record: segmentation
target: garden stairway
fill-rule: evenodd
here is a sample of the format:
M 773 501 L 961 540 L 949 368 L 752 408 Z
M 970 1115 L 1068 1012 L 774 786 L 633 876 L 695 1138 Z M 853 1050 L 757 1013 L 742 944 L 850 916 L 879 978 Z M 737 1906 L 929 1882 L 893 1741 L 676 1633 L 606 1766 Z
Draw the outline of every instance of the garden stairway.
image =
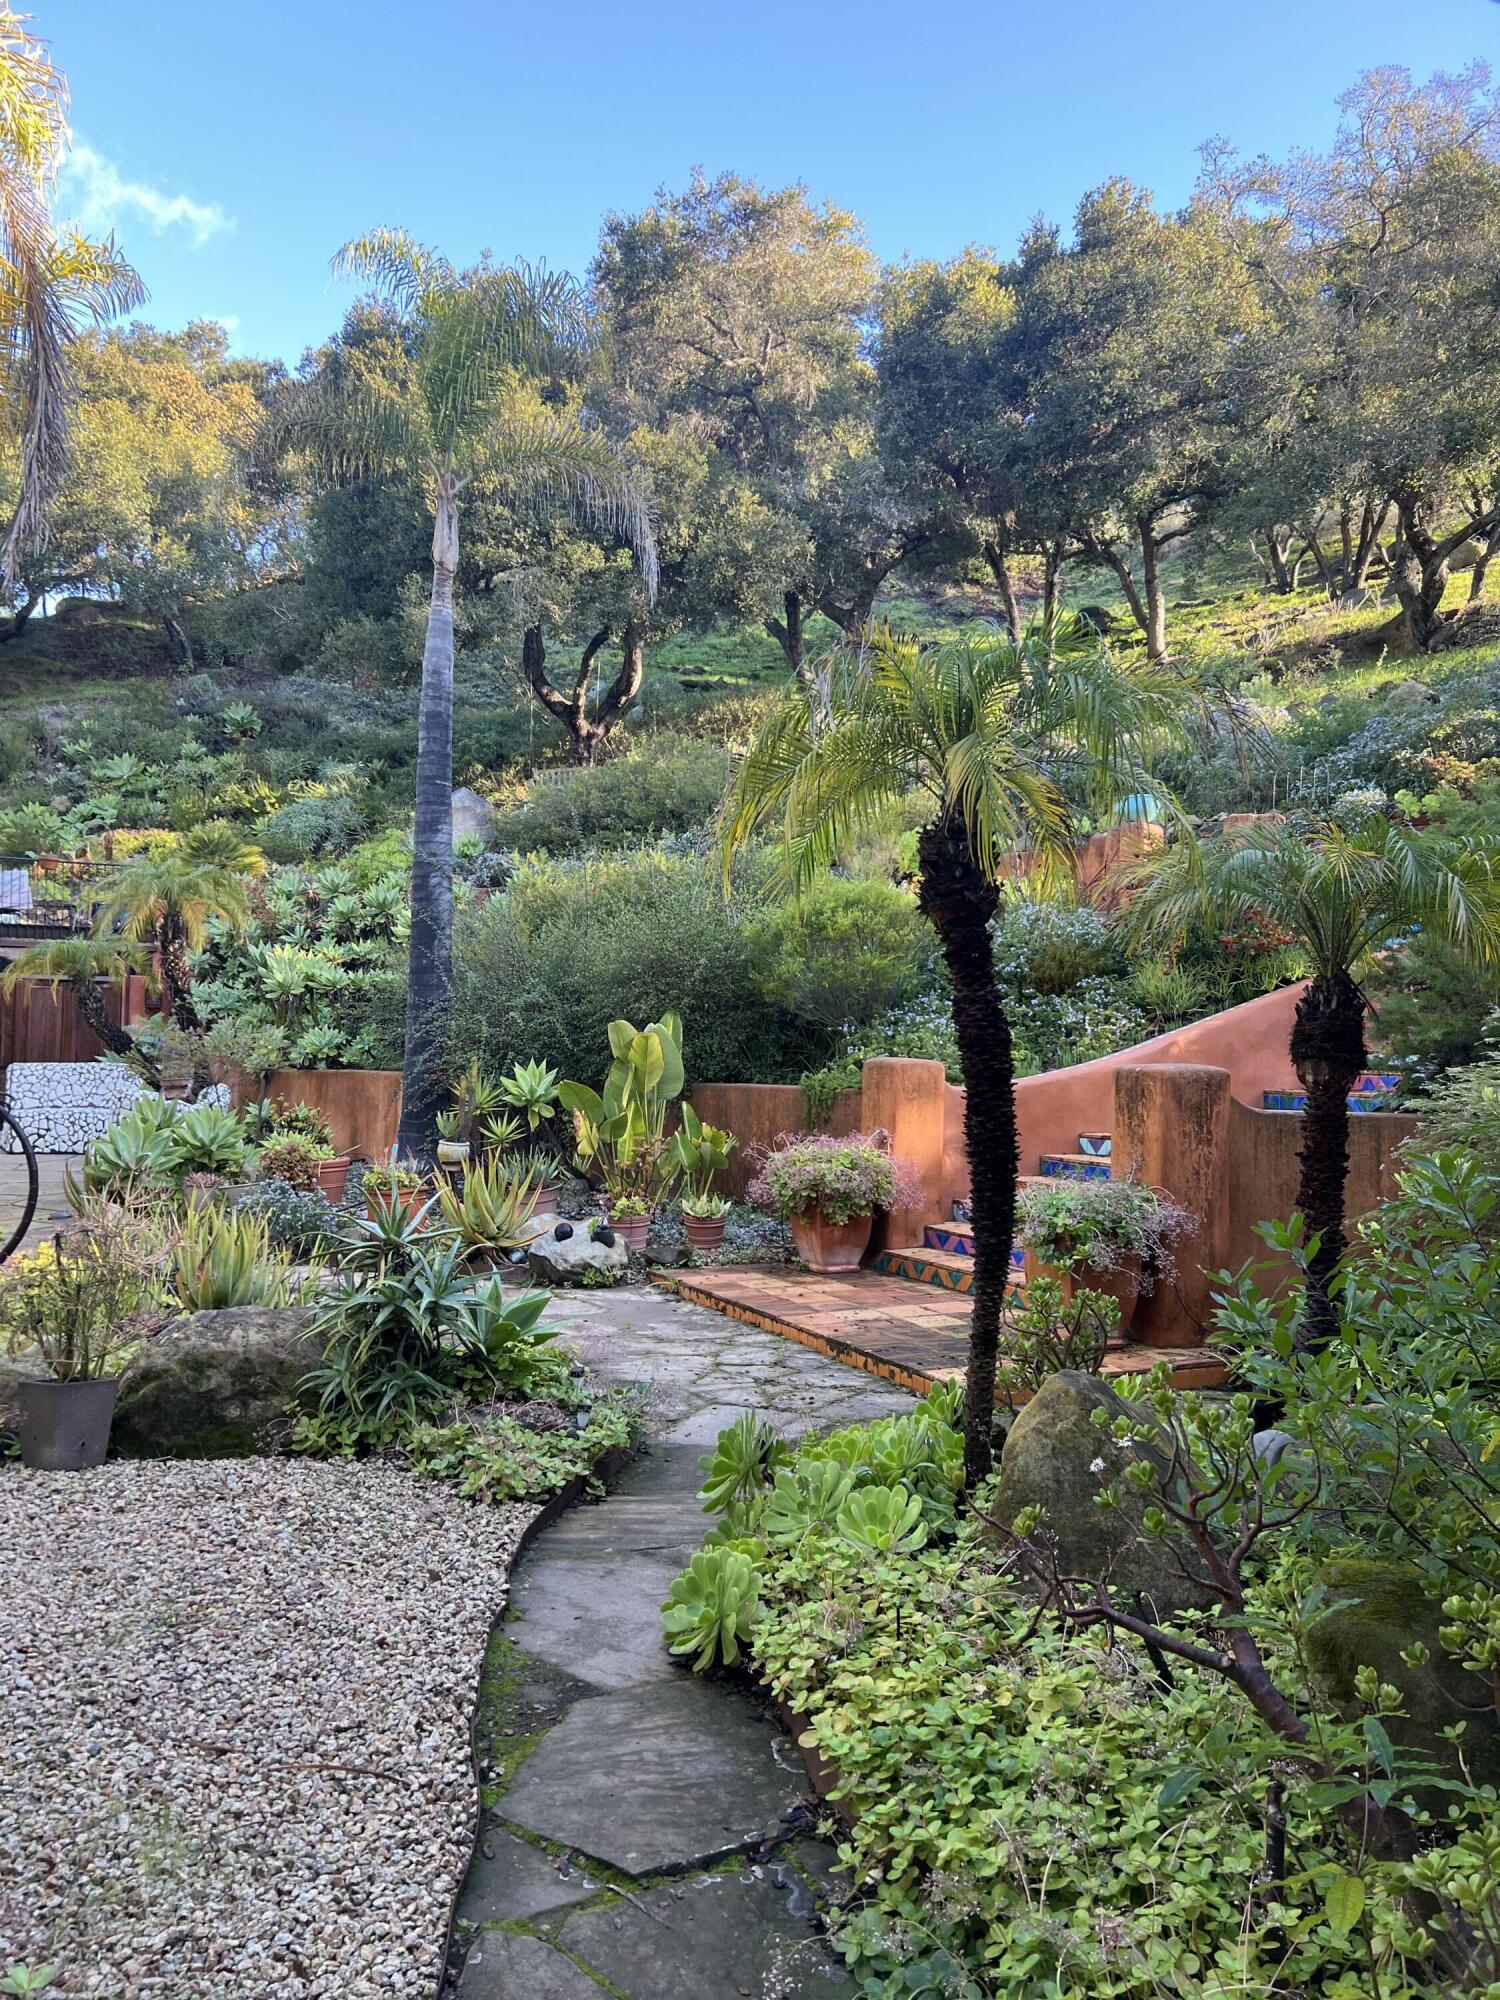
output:
M 1357 1114 L 1377 1112 L 1392 1109 L 1391 1100 L 1403 1080 L 1399 1072 L 1387 1069 L 1369 1069 L 1360 1073 L 1347 1100 L 1350 1112 Z M 1262 1109 L 1269 1111 L 1299 1113 L 1305 1109 L 1306 1095 L 1294 1085 L 1289 1087 L 1265 1090 L 1262 1094 Z

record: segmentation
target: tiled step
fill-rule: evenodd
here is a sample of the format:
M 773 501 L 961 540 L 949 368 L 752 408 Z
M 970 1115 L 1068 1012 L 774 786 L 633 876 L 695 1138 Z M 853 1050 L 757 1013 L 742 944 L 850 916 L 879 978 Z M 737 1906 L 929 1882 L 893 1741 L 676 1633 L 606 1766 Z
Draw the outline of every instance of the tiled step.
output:
M 1108 1132 L 1080 1133 L 1078 1143 L 1079 1154 L 1095 1157 L 1109 1158 L 1112 1153 L 1112 1134 Z
M 1388 1108 L 1390 1097 L 1401 1080 L 1399 1076 L 1368 1072 L 1357 1079 L 1355 1089 L 1347 1099 L 1349 1110 L 1356 1114 L 1380 1111 Z M 1306 1095 L 1299 1088 L 1267 1090 L 1262 1093 L 1262 1108 L 1273 1111 L 1302 1112 L 1306 1105 Z
M 1040 1158 L 1041 1178 L 1111 1179 L 1112 1172 L 1109 1158 L 1083 1153 L 1043 1152 Z
M 924 1226 L 922 1249 L 941 1251 L 959 1256 L 972 1258 L 974 1251 L 973 1225 L 928 1225 Z M 1019 1268 L 1024 1258 L 1024 1252 L 1020 1244 L 1013 1244 L 1011 1263 Z
M 878 1252 L 871 1267 L 877 1274 L 905 1279 L 953 1293 L 966 1295 L 972 1291 L 974 1266 L 972 1255 L 924 1245 L 893 1247 Z M 1011 1268 L 1007 1282 L 1009 1287 L 1018 1287 L 1022 1281 L 1022 1254 L 1017 1247 L 1012 1253 Z

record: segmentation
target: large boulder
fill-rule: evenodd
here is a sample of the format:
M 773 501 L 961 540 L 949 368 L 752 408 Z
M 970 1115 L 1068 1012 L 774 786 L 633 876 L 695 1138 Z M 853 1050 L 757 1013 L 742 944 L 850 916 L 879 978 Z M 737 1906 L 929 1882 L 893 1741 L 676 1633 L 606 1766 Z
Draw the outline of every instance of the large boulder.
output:
M 1310 1668 L 1322 1695 L 1343 1713 L 1352 1717 L 1362 1711 L 1354 1682 L 1360 1665 L 1373 1667 L 1381 1680 L 1401 1690 L 1405 1714 L 1384 1719 L 1389 1736 L 1400 1749 L 1431 1753 L 1443 1775 L 1458 1775 L 1458 1754 L 1440 1733 L 1457 1722 L 1467 1722 L 1462 1751 L 1478 1783 L 1500 1784 L 1500 1730 L 1491 1687 L 1444 1650 L 1438 1635 L 1444 1620 L 1424 1578 L 1414 1567 L 1364 1558 L 1343 1558 L 1325 1565 L 1318 1576 L 1335 1608 L 1310 1626 L 1305 1640 Z M 1414 1667 L 1401 1656 L 1419 1645 L 1426 1649 L 1426 1663 Z M 1435 1789 L 1426 1801 L 1441 1810 L 1445 1797 Z
M 24 1380 L 49 1380 L 51 1372 L 38 1356 L 28 1350 L 20 1353 L 0 1352 L 0 1434 L 17 1432 L 20 1420 L 19 1387 Z
M 254 1455 L 266 1427 L 285 1417 L 301 1378 L 320 1358 L 321 1346 L 308 1332 L 316 1313 L 308 1308 L 246 1308 L 199 1312 L 170 1325 L 144 1343 L 121 1377 L 111 1444 L 124 1455 L 150 1457 L 237 1457 Z
M 468 787 L 457 787 L 452 794 L 452 834 L 455 842 L 467 837 L 476 837 L 488 844 L 493 833 L 495 822 L 495 810 L 480 794 Z
M 587 1222 L 552 1221 L 551 1226 L 533 1238 L 527 1247 L 531 1275 L 539 1281 L 556 1287 L 583 1283 L 587 1272 L 599 1272 L 613 1280 L 623 1273 L 629 1264 L 628 1250 L 612 1230 L 607 1241 L 596 1240 Z
M 1152 1420 L 1139 1406 L 1127 1404 L 1099 1376 L 1066 1369 L 1049 1376 L 1014 1419 L 1004 1446 L 995 1503 L 995 1515 L 1008 1528 L 1028 1506 L 1044 1510 L 1036 1538 L 1054 1552 L 1061 1573 L 1107 1581 L 1118 1604 L 1135 1610 L 1138 1595 L 1147 1613 L 1164 1615 L 1212 1601 L 1174 1572 L 1188 1552 L 1145 1534 L 1142 1516 L 1153 1498 L 1122 1478 L 1131 1461 L 1144 1460 L 1156 1471 L 1159 1492 L 1168 1479 L 1168 1456 L 1152 1439 Z M 1132 1443 L 1123 1445 L 1110 1436 L 1114 1418 L 1132 1419 Z M 1116 1504 L 1102 1508 L 1096 1498 L 1107 1488 L 1114 1488 Z M 1102 1426 L 1093 1419 L 1096 1410 L 1106 1413 Z

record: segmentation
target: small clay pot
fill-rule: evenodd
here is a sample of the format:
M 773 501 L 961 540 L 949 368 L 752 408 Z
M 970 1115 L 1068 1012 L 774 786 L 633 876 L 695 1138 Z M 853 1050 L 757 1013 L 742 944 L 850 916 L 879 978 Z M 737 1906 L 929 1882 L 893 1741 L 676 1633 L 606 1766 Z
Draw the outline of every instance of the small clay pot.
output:
M 317 1165 L 317 1179 L 320 1190 L 330 1201 L 337 1202 L 342 1199 L 351 1162 L 347 1155 L 330 1160 L 320 1161 Z
M 608 1225 L 629 1250 L 638 1253 L 645 1248 L 652 1219 L 650 1215 L 621 1217 L 609 1215 Z
M 82 1381 L 24 1380 L 17 1386 L 20 1452 L 23 1465 L 32 1469 L 75 1470 L 98 1467 L 106 1456 L 117 1394 L 115 1379 Z
M 1088 1290 L 1105 1294 L 1116 1302 L 1120 1308 L 1119 1337 L 1128 1337 L 1132 1319 L 1139 1301 L 1142 1279 L 1140 1259 L 1133 1256 L 1113 1270 L 1098 1273 L 1084 1262 L 1059 1267 L 1042 1262 L 1029 1248 L 1025 1253 L 1024 1282 L 1041 1275 L 1054 1280 L 1061 1285 L 1065 1302 L 1070 1302 L 1080 1290 Z
M 788 1219 L 796 1253 L 812 1272 L 823 1274 L 850 1273 L 858 1270 L 869 1243 L 873 1221 L 872 1216 L 856 1217 L 845 1223 L 832 1223 L 823 1218 L 820 1210 L 816 1208 L 803 1215 L 793 1215 Z
M 723 1215 L 712 1217 L 697 1217 L 684 1214 L 682 1220 L 688 1243 L 692 1249 L 699 1251 L 709 1251 L 719 1248 L 723 1242 L 727 1218 Z

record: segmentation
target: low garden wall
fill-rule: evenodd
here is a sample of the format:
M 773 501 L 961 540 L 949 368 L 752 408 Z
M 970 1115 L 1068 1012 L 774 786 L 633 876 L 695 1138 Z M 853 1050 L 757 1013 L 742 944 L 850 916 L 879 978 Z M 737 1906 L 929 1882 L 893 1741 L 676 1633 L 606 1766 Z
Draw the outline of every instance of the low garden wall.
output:
M 12 1061 L 3 1072 L 5 1090 L 15 1117 L 39 1153 L 62 1154 L 78 1153 L 116 1121 L 147 1088 L 140 1079 L 116 1062 L 94 1061 Z M 0 1141 L 0 1147 L 13 1152 L 19 1150 L 8 1130 Z
M 399 1121 L 402 1077 L 400 1071 L 283 1069 L 272 1072 L 267 1083 L 267 1095 L 314 1107 L 328 1119 L 336 1149 L 355 1158 L 371 1160 L 389 1155 L 396 1142 Z
M 740 1142 L 723 1177 L 724 1193 L 741 1200 L 759 1165 L 759 1154 L 771 1146 L 783 1132 L 817 1131 L 845 1135 L 861 1129 L 862 1089 L 845 1090 L 837 1094 L 826 1116 L 815 1124 L 808 1123 L 804 1095 L 799 1086 L 732 1083 L 706 1083 L 695 1086 L 689 1096 L 694 1109 L 703 1120 L 734 1134 Z

